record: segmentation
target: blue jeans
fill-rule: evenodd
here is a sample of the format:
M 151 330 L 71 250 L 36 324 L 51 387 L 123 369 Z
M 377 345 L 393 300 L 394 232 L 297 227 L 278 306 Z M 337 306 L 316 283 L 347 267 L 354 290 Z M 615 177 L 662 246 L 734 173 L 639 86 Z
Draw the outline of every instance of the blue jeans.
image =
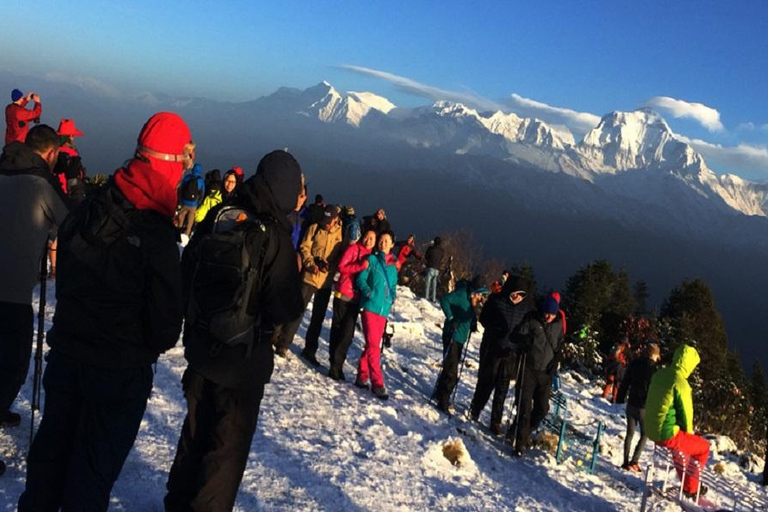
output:
M 437 302 L 436 294 L 438 283 L 439 270 L 435 268 L 428 267 L 425 272 L 425 298 L 433 302 Z

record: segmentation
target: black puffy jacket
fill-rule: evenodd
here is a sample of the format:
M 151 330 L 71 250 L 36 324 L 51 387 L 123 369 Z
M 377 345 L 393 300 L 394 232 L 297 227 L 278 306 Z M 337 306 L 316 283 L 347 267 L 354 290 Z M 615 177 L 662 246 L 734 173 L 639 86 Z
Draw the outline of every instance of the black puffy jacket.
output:
M 532 309 L 529 301 L 523 301 L 516 305 L 509 300 L 508 294 L 501 293 L 495 294 L 490 297 L 482 309 L 479 319 L 484 328 L 483 344 L 488 346 L 490 353 L 499 356 L 511 352 L 513 345 L 510 336 L 523 319 Z
M 152 210 L 136 209 L 111 182 L 94 196 L 87 199 L 65 219 L 58 232 L 57 306 L 48 342 L 54 350 L 65 353 L 80 361 L 106 368 L 124 368 L 152 364 L 162 352 L 174 346 L 179 337 L 182 320 L 182 283 L 177 242 L 178 234 L 169 219 Z
M 538 371 L 553 373 L 560 359 L 564 342 L 564 337 L 561 318 L 557 316 L 552 322 L 547 323 L 540 312 L 532 311 L 526 316 L 512 335 L 512 341 L 522 348 L 522 353 L 526 353 L 526 367 Z

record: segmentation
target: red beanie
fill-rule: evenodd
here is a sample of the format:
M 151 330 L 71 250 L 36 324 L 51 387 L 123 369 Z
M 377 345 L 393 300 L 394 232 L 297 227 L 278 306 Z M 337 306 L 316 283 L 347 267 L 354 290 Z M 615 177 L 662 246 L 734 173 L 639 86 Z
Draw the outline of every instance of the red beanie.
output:
M 139 136 L 137 150 L 147 160 L 136 158 L 132 159 L 126 167 L 118 170 L 115 174 L 115 184 L 134 206 L 139 209 L 151 209 L 171 218 L 175 214 L 177 199 L 176 188 L 183 173 L 183 156 L 184 146 L 191 141 L 190 131 L 183 119 L 175 113 L 161 112 L 152 116 L 145 124 Z

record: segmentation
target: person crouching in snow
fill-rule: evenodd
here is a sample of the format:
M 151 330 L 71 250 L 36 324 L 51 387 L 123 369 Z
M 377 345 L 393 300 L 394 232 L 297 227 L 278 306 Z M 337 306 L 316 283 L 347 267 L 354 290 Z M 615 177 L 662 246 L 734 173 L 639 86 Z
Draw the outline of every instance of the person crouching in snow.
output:
M 514 438 L 514 454 L 521 457 L 529 445 L 531 432 L 535 430 L 548 413 L 552 376 L 557 369 L 564 342 L 564 336 L 558 310 L 559 306 L 555 298 L 550 296 L 541 305 L 539 310 L 529 313 L 512 336 L 513 342 L 519 347 L 524 359 L 518 379 L 518 411 L 516 419 L 516 431 Z M 506 434 L 512 440 L 513 431 Z
M 377 251 L 367 257 L 367 267 L 357 276 L 356 285 L 361 294 L 360 301 L 362 326 L 365 338 L 365 348 L 359 362 L 357 378 L 355 383 L 356 387 L 367 388 L 370 380 L 371 390 L 376 397 L 385 400 L 389 397 L 384 384 L 380 363 L 381 343 L 387 318 L 396 297 L 397 274 L 396 259 L 390 252 L 394 243 L 394 234 L 390 231 L 384 231 L 379 234 Z
M 488 289 L 483 286 L 478 275 L 470 281 L 464 280 L 457 283 L 455 291 L 442 297 L 440 301 L 442 309 L 446 317 L 443 328 L 442 338 L 443 342 L 443 365 L 436 385 L 435 394 L 438 409 L 449 414 L 454 413 L 450 402 L 452 393 L 458 382 L 458 371 L 463 349 L 469 338 L 473 327 L 476 323 L 476 316 L 475 309 L 484 296 L 488 294 Z
M 700 468 L 704 467 L 708 458 L 710 446 L 707 440 L 694 434 L 693 421 L 694 413 L 692 391 L 687 379 L 693 372 L 700 361 L 700 357 L 696 349 L 688 345 L 680 345 L 674 353 L 672 364 L 655 372 L 649 386 L 645 412 L 645 424 L 647 436 L 659 446 L 670 449 L 675 455 L 675 464 L 679 477 L 682 473 L 681 469 L 687 462 L 690 456 L 698 462 Z M 690 497 L 695 496 L 699 485 L 699 473 L 686 471 L 683 492 Z M 703 495 L 709 490 L 703 485 L 699 491 Z M 679 460 L 678 451 L 686 455 L 685 460 Z

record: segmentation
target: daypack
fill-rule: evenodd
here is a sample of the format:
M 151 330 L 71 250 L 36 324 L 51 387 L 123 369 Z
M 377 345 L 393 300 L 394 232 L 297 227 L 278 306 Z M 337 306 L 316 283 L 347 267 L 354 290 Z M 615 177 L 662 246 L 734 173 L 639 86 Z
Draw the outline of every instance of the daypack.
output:
M 353 243 L 359 240 L 361 235 L 360 232 L 360 226 L 356 219 L 355 219 L 350 222 L 346 228 L 344 239 L 349 243 Z
M 218 210 L 211 233 L 205 234 L 192 246 L 194 262 L 187 321 L 196 327 L 208 333 L 217 343 L 233 346 L 252 343 L 259 316 L 247 313 L 250 296 L 260 287 L 268 238 L 267 226 L 255 214 L 239 207 L 229 206 Z
M 197 176 L 193 175 L 188 175 L 182 185 L 182 200 L 189 203 L 197 204 L 200 202 L 201 194 L 204 192 L 200 190 Z

